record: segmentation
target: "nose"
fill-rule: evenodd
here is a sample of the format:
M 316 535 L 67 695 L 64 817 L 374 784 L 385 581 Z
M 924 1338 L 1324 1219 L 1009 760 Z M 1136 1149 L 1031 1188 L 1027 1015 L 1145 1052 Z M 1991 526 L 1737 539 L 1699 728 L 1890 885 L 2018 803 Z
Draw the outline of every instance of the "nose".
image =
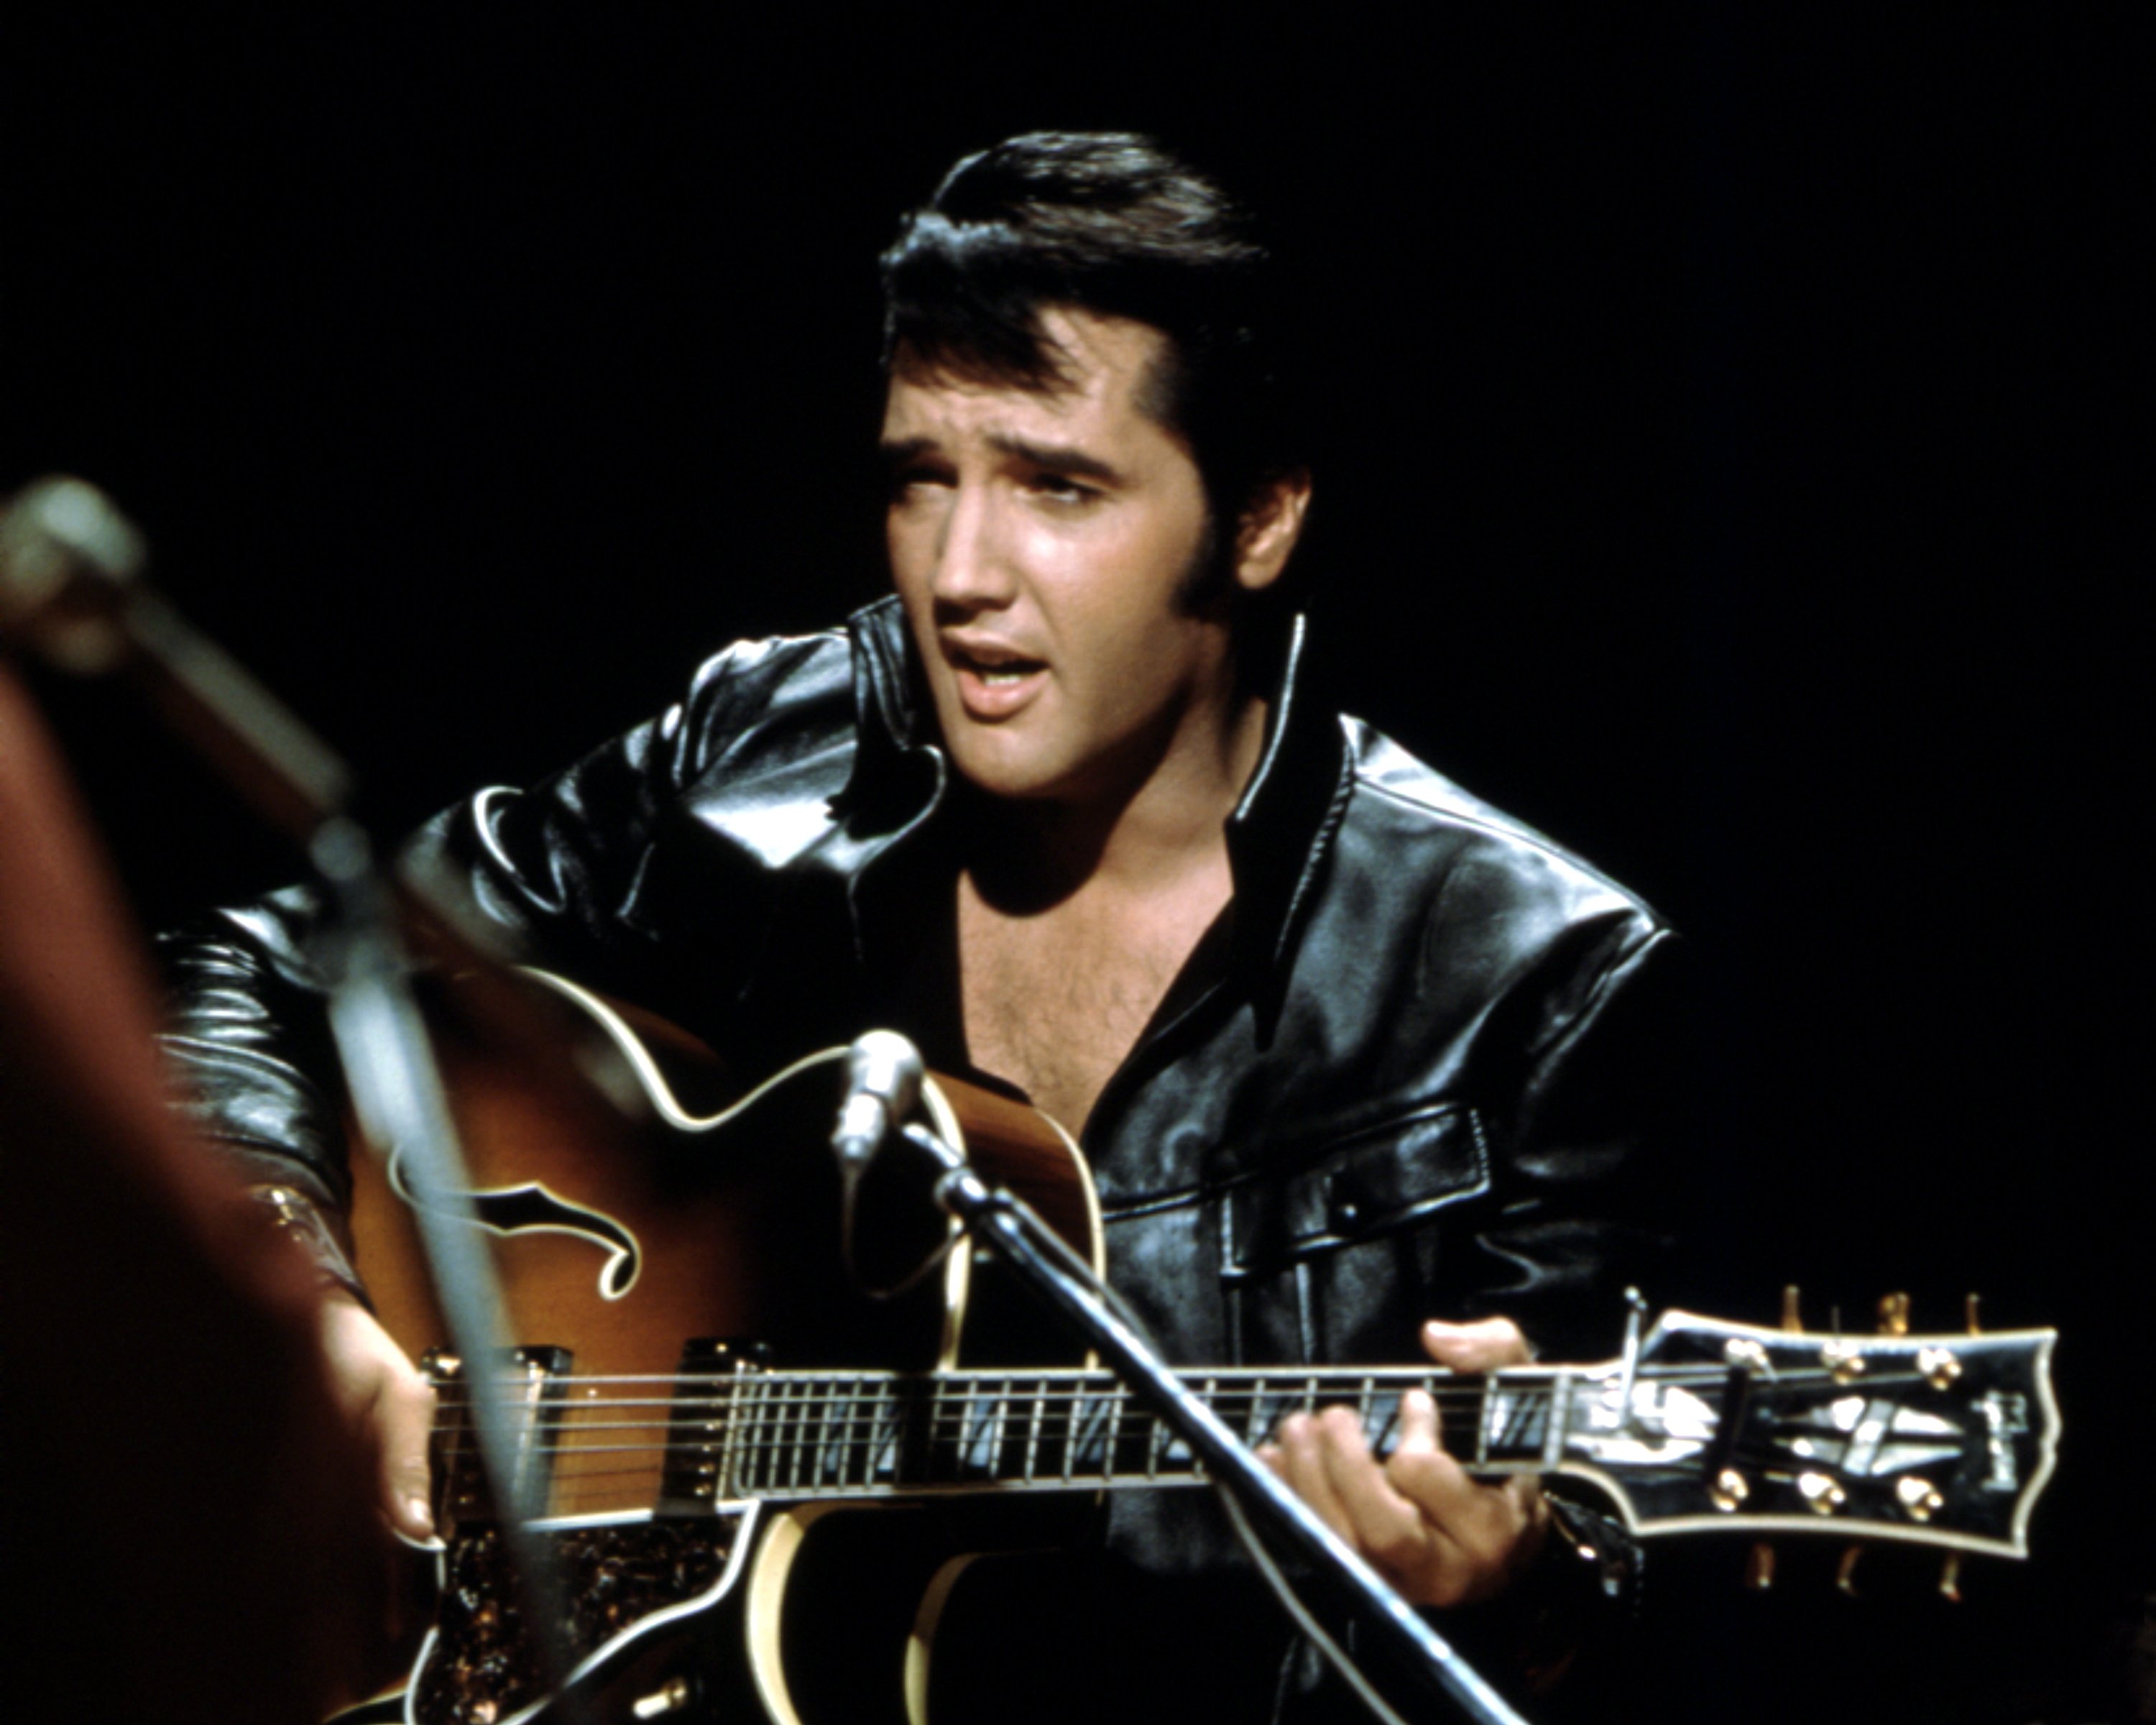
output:
M 961 485 L 957 488 L 937 540 L 929 589 L 939 608 L 962 614 L 1001 608 L 1011 603 L 1015 591 L 1007 536 L 991 487 Z

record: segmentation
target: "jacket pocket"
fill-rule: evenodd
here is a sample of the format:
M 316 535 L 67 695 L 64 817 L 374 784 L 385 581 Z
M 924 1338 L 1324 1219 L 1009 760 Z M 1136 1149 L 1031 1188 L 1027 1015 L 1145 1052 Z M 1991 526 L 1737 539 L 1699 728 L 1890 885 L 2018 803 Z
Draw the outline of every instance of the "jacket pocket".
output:
M 1379 1238 L 1490 1190 L 1490 1158 L 1485 1132 L 1477 1112 L 1462 1103 L 1440 1103 L 1422 1108 L 1334 1142 L 1284 1175 L 1265 1169 L 1228 1189 L 1222 1209 L 1222 1276 L 1229 1284 L 1270 1274 L 1320 1254 Z

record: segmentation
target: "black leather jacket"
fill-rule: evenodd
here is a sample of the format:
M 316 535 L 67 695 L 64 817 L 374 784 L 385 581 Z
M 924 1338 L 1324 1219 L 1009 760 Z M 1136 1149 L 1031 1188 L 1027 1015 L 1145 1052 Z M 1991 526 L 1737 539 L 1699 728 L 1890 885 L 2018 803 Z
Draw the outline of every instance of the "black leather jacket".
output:
M 1473 798 L 1363 723 L 1309 706 L 1297 628 L 1273 701 L 1265 754 L 1228 829 L 1235 897 L 1101 1097 L 1082 1140 L 1100 1184 L 1114 1278 L 1173 1359 L 1192 1363 L 1414 1361 L 1421 1318 L 1512 1315 L 1547 1358 L 1602 1358 L 1614 1344 L 1622 1289 L 1655 1233 L 1646 1153 L 1670 1055 L 1671 933 L 1640 901 L 1525 826 Z M 916 699 L 902 618 L 887 600 L 829 634 L 737 645 L 706 664 L 682 702 L 529 791 L 489 790 L 432 824 L 413 848 L 411 865 L 517 932 L 548 965 L 675 1018 L 753 1072 L 883 1022 L 906 1029 L 944 1070 L 964 1070 L 953 978 L 947 762 Z M 214 1131 L 270 1175 L 336 1204 L 345 1188 L 334 1111 L 313 1073 L 326 1070 L 305 942 L 312 901 L 295 892 L 218 917 L 177 956 L 182 995 L 172 1045 Z M 1108 1545 L 1154 1576 L 1187 1577 L 1219 1568 L 1225 1536 L 1181 1502 L 1133 1493 L 1117 1500 Z

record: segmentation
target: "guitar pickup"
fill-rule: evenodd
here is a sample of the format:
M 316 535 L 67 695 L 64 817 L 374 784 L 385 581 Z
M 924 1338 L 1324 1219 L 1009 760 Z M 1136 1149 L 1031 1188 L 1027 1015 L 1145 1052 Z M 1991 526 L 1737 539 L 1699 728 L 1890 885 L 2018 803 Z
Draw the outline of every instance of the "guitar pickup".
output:
M 741 1381 L 765 1368 L 770 1354 L 764 1343 L 698 1338 L 688 1341 L 682 1352 L 666 1425 L 667 1439 L 657 1506 L 661 1515 L 710 1515 L 720 1500 L 738 1495 L 732 1465 L 734 1436 L 747 1423 Z
M 526 1502 L 542 1502 L 552 1481 L 554 1459 L 567 1404 L 567 1389 L 573 1357 L 564 1348 L 541 1346 L 505 1350 L 501 1385 L 511 1419 L 513 1491 Z M 420 1366 L 437 1389 L 439 1409 L 432 1444 L 439 1522 L 445 1532 L 459 1523 L 497 1520 L 485 1481 L 463 1361 L 455 1356 L 438 1349 L 424 1356 Z

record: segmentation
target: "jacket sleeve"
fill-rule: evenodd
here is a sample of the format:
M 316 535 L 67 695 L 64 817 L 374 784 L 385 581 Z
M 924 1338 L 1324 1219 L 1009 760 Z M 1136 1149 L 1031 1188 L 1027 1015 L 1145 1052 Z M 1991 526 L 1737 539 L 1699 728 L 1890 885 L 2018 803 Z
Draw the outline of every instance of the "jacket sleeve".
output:
M 1642 912 L 1631 912 L 1609 927 L 1577 932 L 1593 948 L 1584 963 L 1573 942 L 1560 943 L 1508 1002 L 1523 1065 L 1504 1083 L 1505 1101 L 1487 1108 L 1495 1171 L 1494 1204 L 1476 1229 L 1466 1270 L 1471 1309 L 1513 1317 L 1543 1358 L 1586 1362 L 1610 1357 L 1620 1341 L 1628 1286 L 1659 1304 L 1674 1242 L 1674 1199 L 1681 1187 L 1676 1071 L 1686 1034 L 1683 1011 L 1688 953 L 1675 936 Z
M 1524 1071 L 1512 1107 L 1491 1120 L 1500 1175 L 1495 1209 L 1474 1237 L 1480 1276 L 1471 1307 L 1517 1320 L 1541 1358 L 1584 1362 L 1612 1357 L 1620 1344 L 1629 1286 L 1660 1303 L 1674 1240 L 1673 1194 L 1681 1185 L 1676 1076 L 1684 1039 L 1686 948 L 1665 928 L 1636 911 L 1604 931 L 1580 931 L 1592 943 L 1590 957 L 1555 949 L 1529 989 Z M 1594 1717 L 1594 1671 L 1637 1611 L 1645 1563 L 1640 1547 L 1620 1523 L 1551 1481 L 1553 1519 L 1539 1560 L 1511 1591 L 1455 1622 L 1466 1645 L 1543 1717 Z
M 738 644 L 702 665 L 685 699 L 529 789 L 487 789 L 430 821 L 403 849 L 398 872 L 427 899 L 476 922 L 521 957 L 571 973 L 599 988 L 634 996 L 664 933 L 646 899 L 651 859 L 687 784 L 724 759 L 785 682 L 810 668 L 828 681 L 834 637 Z M 328 980 L 317 956 L 325 905 L 315 888 L 297 886 L 245 906 L 215 911 L 160 942 L 172 993 L 164 1044 L 186 1107 L 205 1133 L 231 1151 L 250 1180 L 293 1192 L 326 1217 L 336 1244 L 350 1191 L 341 1122 L 344 1099 L 326 1014 Z M 349 1284 L 349 1265 L 331 1255 L 324 1268 Z

